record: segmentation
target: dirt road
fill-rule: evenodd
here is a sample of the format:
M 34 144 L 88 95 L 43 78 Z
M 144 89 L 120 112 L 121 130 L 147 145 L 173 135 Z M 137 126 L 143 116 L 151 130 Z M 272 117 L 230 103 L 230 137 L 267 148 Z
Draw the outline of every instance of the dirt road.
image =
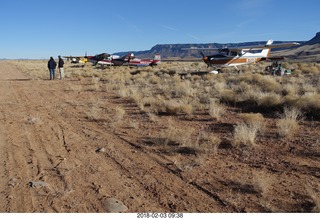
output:
M 1 60 L 0 65 L 0 104 L 1 110 L 0 119 L 1 123 L 0 128 L 0 212 L 109 212 L 108 198 L 114 198 L 122 202 L 128 208 L 127 212 L 165 211 L 190 212 L 220 212 L 228 209 L 205 192 L 180 177 L 170 166 L 172 162 L 156 154 L 150 154 L 137 145 L 128 140 L 129 132 L 137 132 L 133 130 L 117 133 L 114 129 L 107 128 L 102 118 L 98 121 L 88 118 L 86 111 L 91 110 L 87 99 L 96 98 L 100 100 L 99 110 L 106 113 L 108 109 L 116 107 L 115 101 L 107 93 L 81 92 L 68 89 L 69 84 L 79 82 L 70 80 L 60 81 L 38 80 L 29 80 L 16 68 Z

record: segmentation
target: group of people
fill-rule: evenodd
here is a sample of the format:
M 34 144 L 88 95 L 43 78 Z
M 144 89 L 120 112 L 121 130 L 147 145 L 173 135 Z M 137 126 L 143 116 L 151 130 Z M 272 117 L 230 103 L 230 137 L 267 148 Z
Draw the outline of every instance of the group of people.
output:
M 50 60 L 48 62 L 48 67 L 50 75 L 50 80 L 54 80 L 56 77 L 56 69 L 57 65 L 56 61 L 52 58 L 54 57 L 50 57 Z M 64 78 L 64 70 L 63 65 L 64 67 L 64 62 L 62 58 L 60 57 L 62 56 L 58 56 L 58 67 L 60 75 L 60 80 L 63 80 Z

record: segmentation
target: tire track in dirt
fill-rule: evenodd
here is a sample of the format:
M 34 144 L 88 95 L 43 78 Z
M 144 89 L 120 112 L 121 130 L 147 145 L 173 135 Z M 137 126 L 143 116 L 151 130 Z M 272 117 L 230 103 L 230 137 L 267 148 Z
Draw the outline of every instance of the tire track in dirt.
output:
M 19 110 L 20 106 L 23 106 L 23 99 L 18 98 L 19 95 L 15 91 L 16 81 L 9 79 L 15 75 L 19 77 L 16 79 L 20 79 L 19 75 L 16 75 L 16 70 L 7 65 L 1 65 L 1 74 L 0 89 L 2 94 L 1 97 L 1 112 L 4 118 L 1 125 L 4 129 L 1 139 L 3 143 L 1 149 L 2 153 L 0 158 L 5 161 L 5 165 L 1 167 L 1 172 L 5 173 L 3 177 L 1 193 L 1 200 L 3 204 L 3 209 L 6 211 L 23 212 L 28 209 L 33 209 L 33 205 L 34 200 L 29 191 L 23 189 L 26 185 L 25 179 L 30 177 L 30 170 L 27 169 L 25 164 L 26 162 L 25 157 L 26 151 L 24 147 L 28 147 L 28 142 L 23 139 L 25 139 L 24 132 L 25 129 L 23 125 L 19 127 L 21 131 L 17 133 L 13 136 L 7 137 L 7 133 L 10 132 L 10 128 L 16 126 L 17 122 L 19 118 L 15 112 Z M 23 140 L 20 143 L 12 142 L 13 139 L 19 138 Z

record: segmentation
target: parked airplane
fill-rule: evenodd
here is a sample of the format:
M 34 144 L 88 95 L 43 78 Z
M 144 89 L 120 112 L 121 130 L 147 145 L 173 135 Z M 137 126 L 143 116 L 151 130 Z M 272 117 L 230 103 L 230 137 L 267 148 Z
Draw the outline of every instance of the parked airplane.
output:
M 233 66 L 238 70 L 237 66 L 254 63 L 268 59 L 272 60 L 272 57 L 270 57 L 270 52 L 272 48 L 277 48 L 290 47 L 300 45 L 299 43 L 287 43 L 273 44 L 273 40 L 269 40 L 265 45 L 257 45 L 240 47 L 226 48 L 221 49 L 203 48 L 191 48 L 186 50 L 218 50 L 218 53 L 212 55 L 206 56 L 201 52 L 202 57 L 204 62 L 206 63 L 208 67 L 212 67 L 216 70 L 210 72 L 215 74 L 219 73 L 220 69 L 221 68 Z
M 154 59 L 140 59 L 135 57 L 133 53 L 129 53 L 129 54 L 122 57 L 116 56 L 117 55 L 112 55 L 105 53 L 104 53 L 94 56 L 90 56 L 89 55 L 88 60 L 94 64 L 92 65 L 96 65 L 98 64 L 104 66 L 104 65 L 111 66 L 134 66 L 139 67 L 150 66 L 154 66 L 160 63 L 161 61 L 161 56 L 157 54 L 157 55 L 154 56 Z
M 88 61 L 87 56 L 62 56 L 67 59 L 67 61 L 71 60 L 71 63 L 75 64 L 80 63 L 87 63 Z
M 129 53 L 125 59 L 126 61 L 122 64 L 125 65 L 131 66 L 142 67 L 150 66 L 152 67 L 157 65 L 161 63 L 161 55 L 159 54 L 155 54 L 153 59 L 140 59 L 134 56 L 135 55 L 131 53 L 130 55 Z
M 103 53 L 93 56 L 87 56 L 88 60 L 94 65 L 98 65 L 105 66 L 105 65 L 110 66 L 114 65 L 113 60 L 116 59 L 120 58 L 120 57 L 116 55 L 112 55 L 107 53 Z

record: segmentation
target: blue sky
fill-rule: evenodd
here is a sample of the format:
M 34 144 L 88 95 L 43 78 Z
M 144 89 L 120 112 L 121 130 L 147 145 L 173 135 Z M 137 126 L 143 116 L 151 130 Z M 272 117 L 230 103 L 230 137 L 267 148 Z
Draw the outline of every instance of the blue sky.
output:
M 46 59 L 51 56 L 64 55 L 84 55 L 85 51 L 90 55 L 105 52 L 110 53 L 133 50 L 147 50 L 157 44 L 194 43 L 220 43 L 258 41 L 263 41 L 268 39 L 293 41 L 308 40 L 315 36 L 316 32 L 320 32 L 320 0 L 314 0 L 225 0 L 137 0 L 19 0 L 0 0 L 0 58 L 7 58 L 11 59 L 20 58 Z

